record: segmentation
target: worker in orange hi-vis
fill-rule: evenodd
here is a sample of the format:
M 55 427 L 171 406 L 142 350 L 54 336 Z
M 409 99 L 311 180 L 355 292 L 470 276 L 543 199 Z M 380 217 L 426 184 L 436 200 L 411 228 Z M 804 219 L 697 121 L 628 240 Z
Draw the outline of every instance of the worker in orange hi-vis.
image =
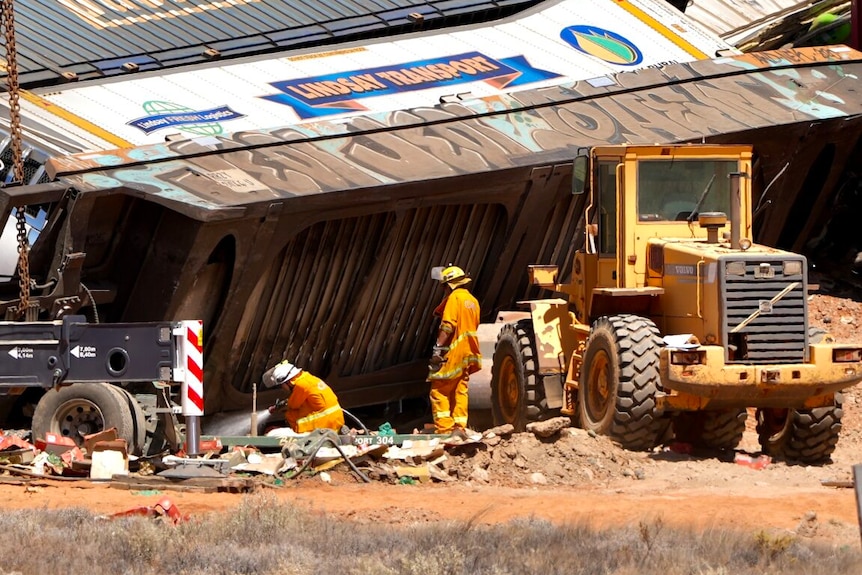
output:
M 266 372 L 263 378 L 265 387 L 274 387 L 278 385 L 290 393 L 286 405 L 285 418 L 289 426 L 297 433 L 305 433 L 317 429 L 332 429 L 339 433 L 344 425 L 344 415 L 334 391 L 322 380 L 285 360 Z
M 467 439 L 468 405 L 468 388 L 469 376 L 481 370 L 481 357 L 477 332 L 480 319 L 480 308 L 477 300 L 466 287 L 472 279 L 459 267 L 450 264 L 447 268 L 433 268 L 431 277 L 441 282 L 447 290 L 446 297 L 434 311 L 435 316 L 440 316 L 440 323 L 432 356 L 429 362 L 429 372 L 428 379 L 431 383 L 430 400 L 435 429 L 438 434 L 449 434 L 460 439 Z

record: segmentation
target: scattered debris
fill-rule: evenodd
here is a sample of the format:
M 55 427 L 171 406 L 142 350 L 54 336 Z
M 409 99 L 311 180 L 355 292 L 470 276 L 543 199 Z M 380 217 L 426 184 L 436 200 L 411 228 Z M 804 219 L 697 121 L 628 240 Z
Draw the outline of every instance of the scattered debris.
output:
M 98 440 L 91 444 L 91 461 L 89 475 L 92 479 L 110 479 L 115 475 L 127 475 L 129 472 L 129 459 L 127 443 L 125 439 Z
M 763 454 L 755 457 L 745 453 L 737 452 L 734 457 L 734 462 L 740 465 L 746 466 L 758 470 L 762 470 L 771 464 L 772 460 L 770 456 Z
M 567 417 L 556 417 L 544 421 L 528 423 L 526 427 L 526 431 L 534 433 L 538 437 L 542 437 L 546 438 L 551 437 L 557 434 L 563 429 L 571 427 L 571 420 Z
M 618 479 L 641 481 L 652 475 L 656 461 L 675 461 L 683 465 L 706 459 L 762 470 L 773 464 L 770 456 L 747 450 L 712 452 L 696 449 L 689 443 L 671 443 L 647 452 L 626 451 L 607 437 L 572 426 L 567 416 L 529 424 L 526 432 L 516 433 L 511 425 L 500 425 L 480 433 L 470 432 L 465 439 L 427 433 L 398 434 L 394 429 L 382 434 L 363 430 L 340 436 L 327 429 L 303 435 L 203 438 L 201 444 L 209 447 L 202 456 L 168 455 L 157 458 L 136 458 L 129 455 L 124 440 L 117 440 L 113 429 L 86 437 L 83 448 L 73 447 L 55 436 L 32 444 L 9 435 L 0 437 L 0 474 L 68 480 L 83 479 L 103 480 L 120 489 L 247 493 L 263 487 L 280 489 L 292 483 L 310 479 L 331 484 L 358 479 L 393 484 L 422 484 L 465 481 L 473 484 L 546 487 L 605 484 Z M 823 486 L 853 486 L 839 477 Z M 856 398 L 848 393 L 848 403 Z
M 147 507 L 145 506 L 136 507 L 131 509 L 106 516 L 100 516 L 99 519 L 113 519 L 134 516 L 143 516 L 167 520 L 175 524 L 183 521 L 188 520 L 188 516 L 183 516 L 178 509 L 169 498 L 162 498 L 159 502 L 152 506 Z

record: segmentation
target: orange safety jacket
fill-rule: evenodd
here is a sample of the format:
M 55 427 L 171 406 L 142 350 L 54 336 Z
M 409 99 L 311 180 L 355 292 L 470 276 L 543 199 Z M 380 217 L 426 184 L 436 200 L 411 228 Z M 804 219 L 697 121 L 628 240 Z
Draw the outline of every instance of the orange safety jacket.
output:
M 480 308 L 477 300 L 468 290 L 461 288 L 455 288 L 435 310 L 435 314 L 441 315 L 441 325 L 446 324 L 452 328 L 452 337 L 449 343 L 449 349 L 444 362 L 439 371 L 429 373 L 428 380 L 446 380 L 458 378 L 477 372 L 481 369 L 481 356 L 478 337 L 478 329 L 480 318 Z
M 303 370 L 293 381 L 293 389 L 288 399 L 285 418 L 291 428 L 298 433 L 305 433 L 322 427 L 339 431 L 344 424 L 344 416 L 335 394 L 329 386 L 321 379 Z

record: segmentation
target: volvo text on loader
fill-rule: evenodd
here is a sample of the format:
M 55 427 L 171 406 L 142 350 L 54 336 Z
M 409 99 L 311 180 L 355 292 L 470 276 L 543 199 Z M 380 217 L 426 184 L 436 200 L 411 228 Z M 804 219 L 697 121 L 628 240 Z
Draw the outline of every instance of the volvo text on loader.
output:
M 629 449 L 650 449 L 673 437 L 706 448 L 732 449 L 741 441 L 749 409 L 756 415 L 758 436 L 764 453 L 811 464 L 827 460 L 835 448 L 841 426 L 841 391 L 862 380 L 862 348 L 836 344 L 829 335 L 808 325 L 806 257 L 752 242 L 752 148 L 744 145 L 667 145 L 663 146 L 606 146 L 581 151 L 573 163 L 573 194 L 588 194 L 584 215 L 585 247 L 576 253 L 569 282 L 558 283 L 556 266 L 529 266 L 530 282 L 564 297 L 529 301 L 530 316 L 504 325 L 496 338 L 491 379 L 491 399 L 496 423 L 511 423 L 521 430 L 528 422 L 562 414 L 570 416 L 576 425 L 611 437 Z

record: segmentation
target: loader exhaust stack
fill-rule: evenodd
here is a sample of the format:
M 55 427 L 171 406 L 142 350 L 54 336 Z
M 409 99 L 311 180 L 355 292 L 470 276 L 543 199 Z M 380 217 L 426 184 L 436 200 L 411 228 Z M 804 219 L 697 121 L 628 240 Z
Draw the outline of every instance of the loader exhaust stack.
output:
M 734 172 L 729 175 L 730 179 L 730 224 L 731 228 L 730 233 L 730 249 L 737 250 L 741 249 L 741 203 L 742 199 L 740 193 L 740 178 L 745 177 L 745 174 L 740 172 Z

